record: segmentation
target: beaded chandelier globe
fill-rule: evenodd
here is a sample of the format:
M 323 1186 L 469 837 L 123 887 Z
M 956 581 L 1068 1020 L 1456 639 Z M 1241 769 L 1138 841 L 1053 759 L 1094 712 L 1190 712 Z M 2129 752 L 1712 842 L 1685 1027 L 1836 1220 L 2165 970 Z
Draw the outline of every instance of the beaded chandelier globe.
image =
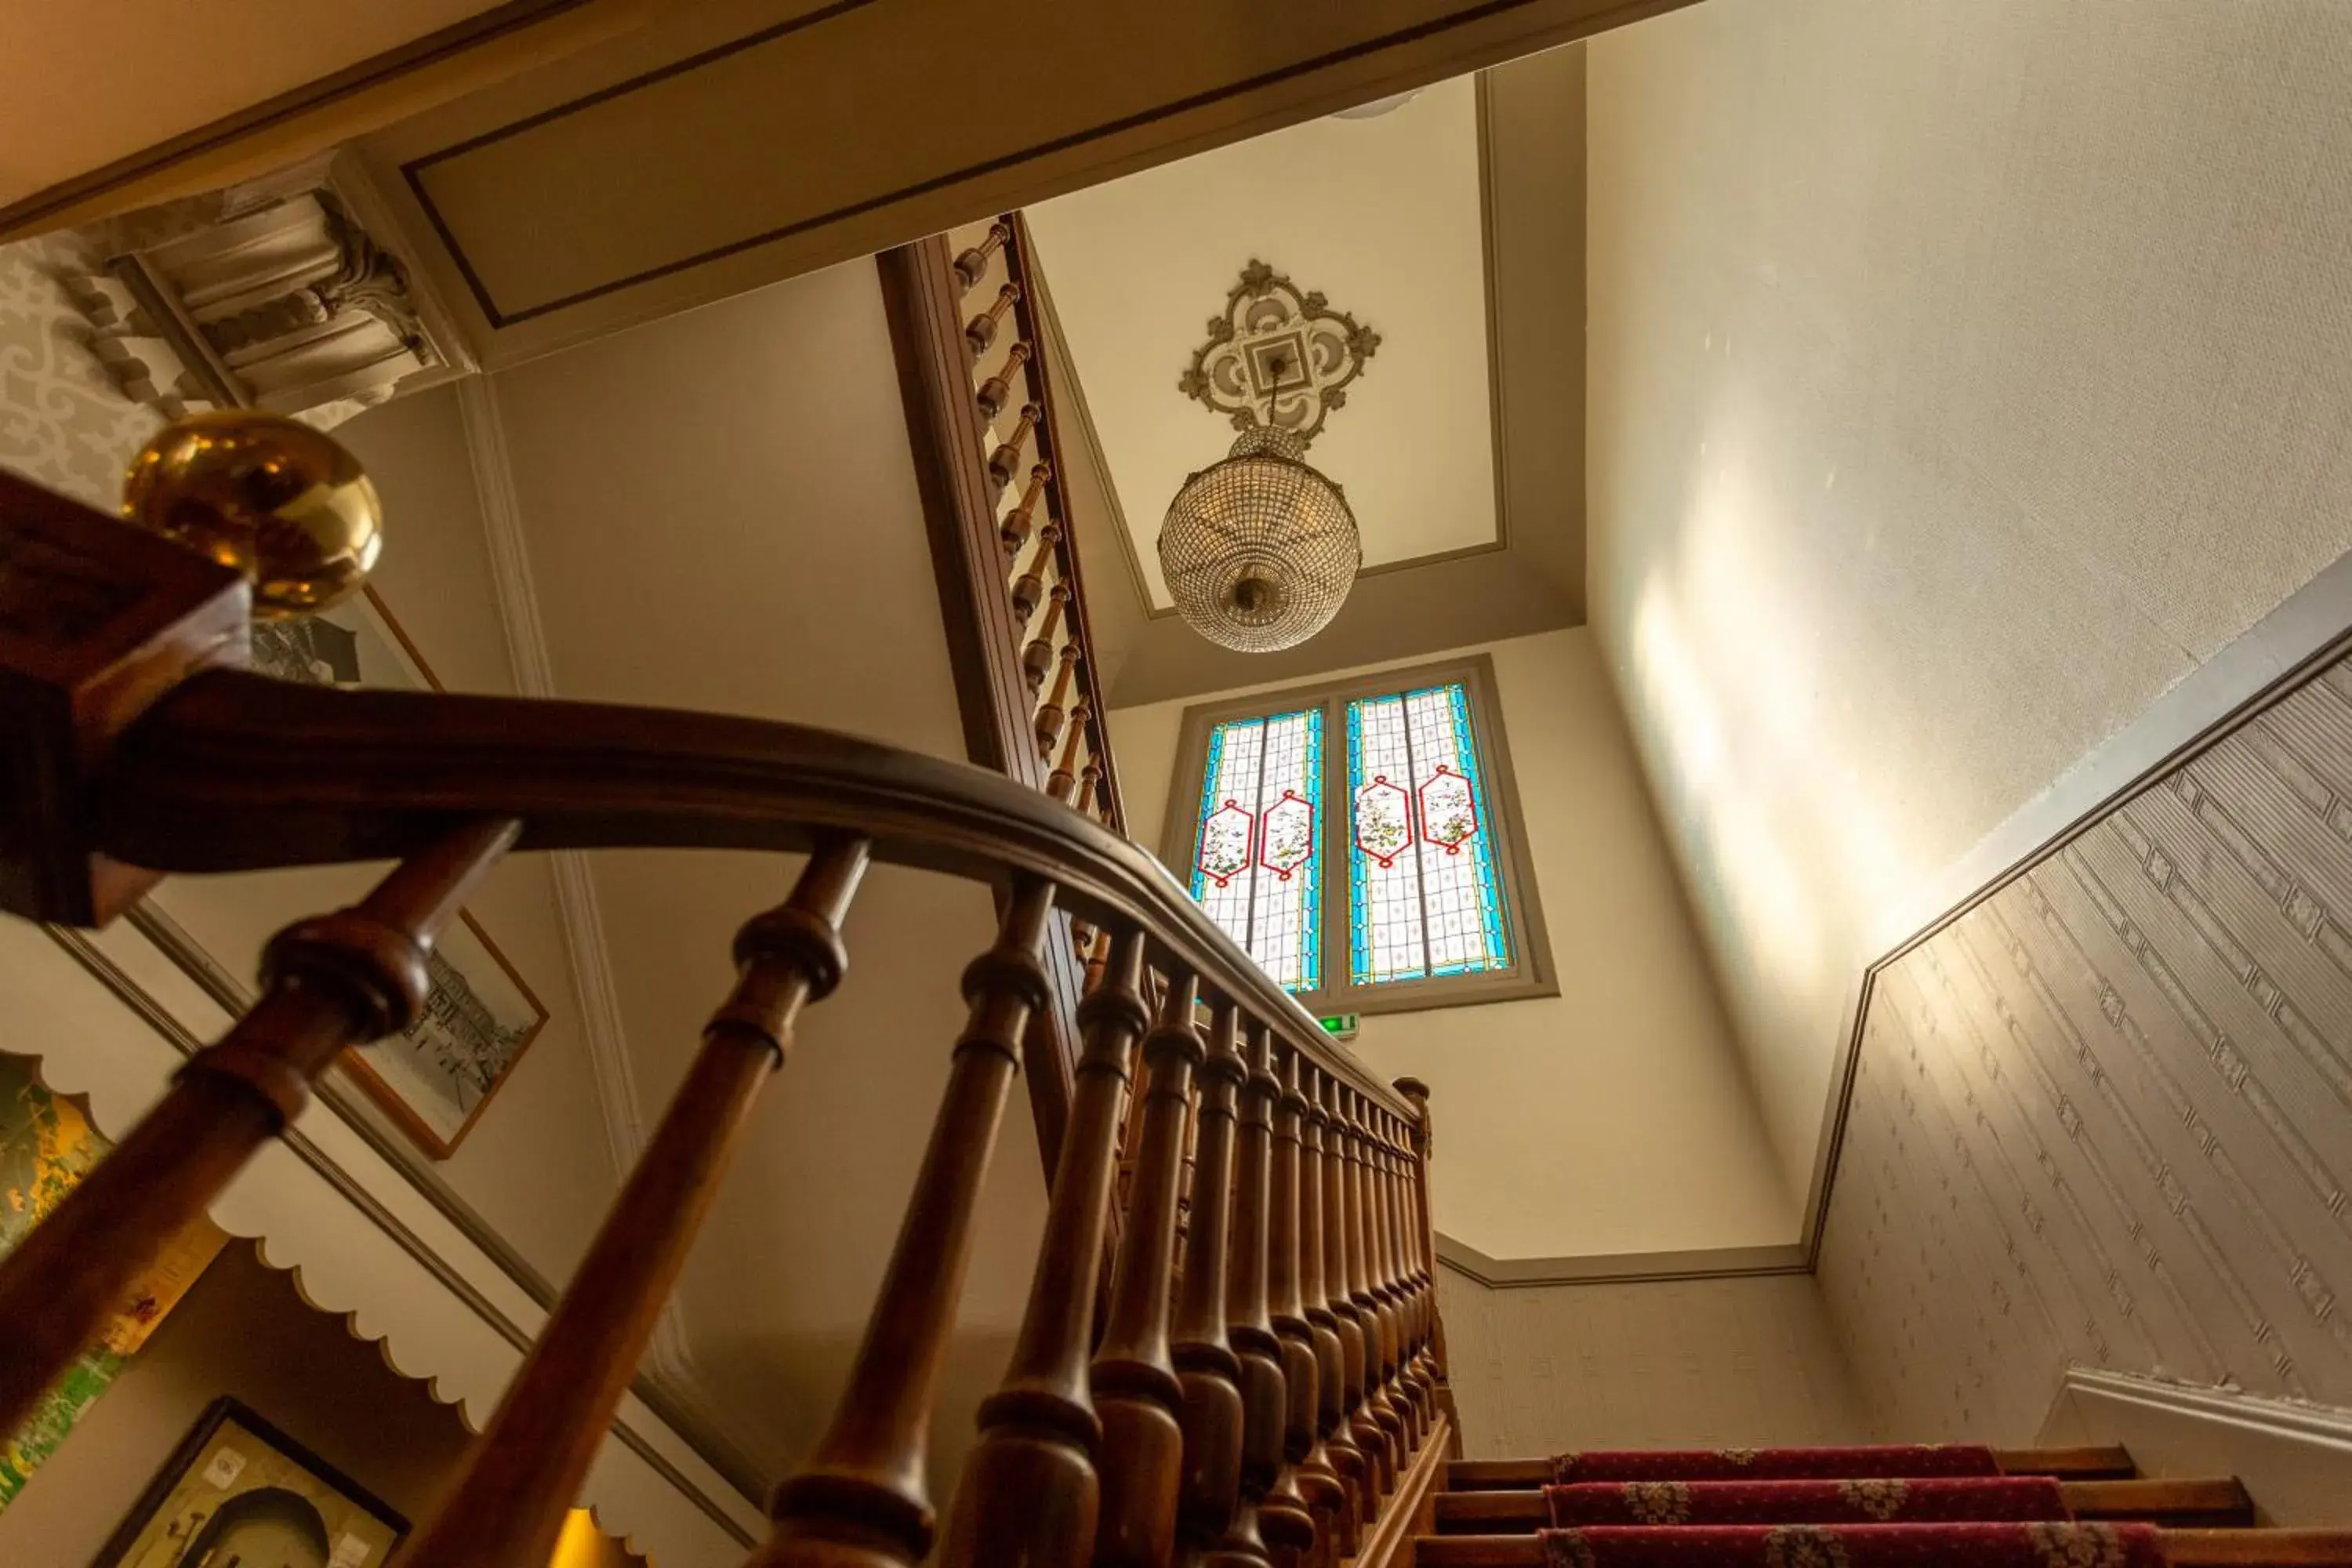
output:
M 1343 605 L 1362 563 L 1358 524 L 1340 488 L 1305 460 L 1306 447 L 1346 400 L 1345 385 L 1359 374 L 1381 340 L 1345 313 L 1331 311 L 1320 292 L 1303 292 L 1262 261 L 1252 260 L 1178 385 L 1181 392 L 1227 416 L 1241 433 L 1225 458 L 1188 477 L 1169 508 L 1156 545 L 1164 577 L 1181 619 L 1210 641 L 1243 652 L 1271 652 L 1301 644 L 1327 626 Z
M 1180 616 L 1209 640 L 1243 652 L 1268 652 L 1297 646 L 1325 627 L 1339 610 L 1358 574 L 1362 555 L 1355 520 L 1339 488 L 1304 460 L 1304 445 L 1295 434 L 1260 426 L 1242 433 L 1226 458 L 1190 477 L 1171 503 L 1157 543 L 1162 569 Z

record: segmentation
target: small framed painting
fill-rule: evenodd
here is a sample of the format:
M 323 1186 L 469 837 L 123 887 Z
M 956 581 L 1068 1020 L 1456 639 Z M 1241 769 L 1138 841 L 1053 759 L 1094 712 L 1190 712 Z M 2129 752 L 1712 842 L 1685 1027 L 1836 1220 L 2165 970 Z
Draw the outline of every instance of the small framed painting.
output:
M 344 1058 L 355 1080 L 396 1122 L 436 1159 L 448 1157 L 546 1023 L 549 1012 L 478 921 L 463 912 L 429 956 L 431 991 L 420 1019 L 405 1032 L 359 1048 Z M 253 630 L 253 668 L 261 673 L 311 684 L 444 689 L 376 591 L 370 588 L 342 605 L 303 619 L 257 624 Z
M 92 1568 L 175 1568 L 240 1563 L 303 1568 L 381 1568 L 410 1531 L 407 1519 L 235 1399 L 223 1397 L 208 1406 L 94 1560 Z

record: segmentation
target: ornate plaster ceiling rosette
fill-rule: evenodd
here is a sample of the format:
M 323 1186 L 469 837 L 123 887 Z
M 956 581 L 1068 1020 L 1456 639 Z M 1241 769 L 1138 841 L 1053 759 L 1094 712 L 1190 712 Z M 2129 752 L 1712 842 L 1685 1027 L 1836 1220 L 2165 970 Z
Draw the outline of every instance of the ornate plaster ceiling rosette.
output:
M 1208 341 L 1198 348 L 1178 384 L 1180 393 L 1229 416 L 1235 429 L 1246 430 L 1265 423 L 1310 443 L 1330 413 L 1345 405 L 1347 385 L 1359 376 L 1381 342 L 1380 335 L 1345 312 L 1333 310 L 1321 291 L 1304 290 L 1264 261 L 1254 258 L 1244 268 L 1222 313 L 1208 320 Z

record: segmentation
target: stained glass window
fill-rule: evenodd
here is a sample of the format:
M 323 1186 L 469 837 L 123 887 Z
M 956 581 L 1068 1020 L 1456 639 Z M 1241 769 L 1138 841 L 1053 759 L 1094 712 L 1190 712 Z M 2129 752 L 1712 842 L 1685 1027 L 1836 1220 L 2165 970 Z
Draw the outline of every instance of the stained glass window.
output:
M 1312 709 L 1217 724 L 1210 733 L 1191 878 L 1192 895 L 1224 931 L 1247 950 L 1273 979 L 1293 992 L 1318 990 L 1320 981 L 1323 710 Z
M 1359 985 L 1486 972 L 1510 965 L 1510 941 L 1465 688 L 1456 683 L 1350 700 L 1347 708 L 1350 846 L 1350 978 Z
M 1525 854 L 1499 734 L 1489 665 L 1484 659 L 1455 659 L 1391 675 L 1270 697 L 1254 710 L 1222 704 L 1188 716 L 1189 752 L 1179 798 L 1196 807 L 1189 826 L 1180 817 L 1166 852 L 1208 913 L 1277 981 L 1317 1012 L 1394 1011 L 1549 994 L 1539 912 L 1523 870 Z

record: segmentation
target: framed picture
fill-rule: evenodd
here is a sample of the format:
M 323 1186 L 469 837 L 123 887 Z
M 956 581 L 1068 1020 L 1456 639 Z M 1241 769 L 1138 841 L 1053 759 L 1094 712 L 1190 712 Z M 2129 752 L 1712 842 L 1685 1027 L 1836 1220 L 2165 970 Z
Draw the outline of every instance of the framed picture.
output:
M 99 1342 L 89 1346 L 47 1393 L 15 1433 L 0 1432 L 0 1510 L 4 1510 L 117 1376 L 123 1366 L 210 1263 L 227 1237 L 208 1217 L 199 1216 L 168 1242 L 156 1261 L 133 1280 Z M 56 1097 L 37 1079 L 32 1058 L 0 1052 L 0 1256 L 6 1256 L 111 1147 L 72 1099 Z
M 210 1405 L 96 1556 L 92 1568 L 220 1568 L 236 1563 L 305 1568 L 381 1568 L 407 1533 L 410 1522 L 379 1499 L 231 1397 Z
M 432 990 L 418 1022 L 404 1033 L 360 1048 L 346 1058 L 356 1081 L 409 1134 L 437 1159 L 448 1157 L 546 1023 L 549 1012 L 478 921 L 466 912 L 449 929 L 429 959 Z M 376 592 L 370 587 L 345 604 L 304 619 L 257 624 L 253 631 L 254 669 L 306 684 L 444 689 Z

